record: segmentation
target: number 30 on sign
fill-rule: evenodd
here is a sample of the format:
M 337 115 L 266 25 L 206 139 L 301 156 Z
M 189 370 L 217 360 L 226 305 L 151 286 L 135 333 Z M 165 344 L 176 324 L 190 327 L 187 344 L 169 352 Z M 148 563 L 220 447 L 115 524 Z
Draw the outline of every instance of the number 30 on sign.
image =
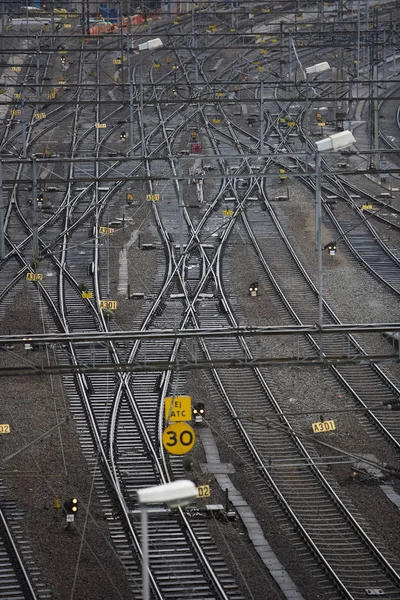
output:
M 166 428 L 163 433 L 162 440 L 164 448 L 171 454 L 176 455 L 182 455 L 188 453 L 193 448 L 195 441 L 195 433 L 192 427 L 186 423 L 179 422 L 171 425 Z

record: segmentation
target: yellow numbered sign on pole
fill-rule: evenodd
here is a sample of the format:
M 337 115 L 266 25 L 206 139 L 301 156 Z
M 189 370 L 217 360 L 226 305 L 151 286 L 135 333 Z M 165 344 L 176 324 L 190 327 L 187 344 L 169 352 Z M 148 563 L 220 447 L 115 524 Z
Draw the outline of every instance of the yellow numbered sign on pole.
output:
M 163 446 L 168 453 L 175 455 L 182 455 L 188 453 L 193 447 L 195 443 L 195 433 L 192 427 L 186 423 L 178 422 L 167 427 L 164 431 L 162 437 Z

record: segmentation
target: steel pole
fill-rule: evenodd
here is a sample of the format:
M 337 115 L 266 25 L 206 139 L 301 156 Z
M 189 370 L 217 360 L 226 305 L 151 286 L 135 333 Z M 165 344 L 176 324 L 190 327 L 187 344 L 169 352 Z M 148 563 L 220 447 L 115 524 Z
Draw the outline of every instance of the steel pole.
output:
M 122 94 L 124 94 L 124 47 L 123 40 L 122 19 L 122 2 L 120 1 L 118 2 L 119 12 L 118 18 L 119 20 L 120 31 L 120 35 L 121 67 L 121 79 L 120 83 L 122 84 Z
M 357 55 L 356 62 L 357 84 L 357 97 L 359 93 L 359 87 L 360 65 L 360 48 L 361 26 L 361 0 L 358 0 L 357 17 Z
M 4 162 L 0 161 L 0 260 L 3 260 L 5 255 L 5 251 L 4 228 L 4 213 L 3 192 L 3 175 L 2 177 L 3 169 L 3 163 Z
M 378 111 L 379 107 L 378 98 L 379 91 L 378 82 L 378 68 L 376 64 L 373 68 L 373 97 L 374 95 L 373 104 L 373 111 L 374 133 L 374 148 L 375 152 L 373 161 L 375 169 L 379 170 L 380 166 L 379 145 L 379 116 Z
M 39 102 L 40 96 L 40 80 L 39 76 L 40 70 L 40 45 L 38 36 L 37 35 L 35 39 L 36 43 L 36 63 L 35 84 L 35 94 L 36 102 Z
M 264 128 L 264 83 L 261 79 L 260 84 L 260 154 L 263 154 L 264 150 L 263 138 Z
M 22 122 L 23 154 L 23 158 L 26 159 L 27 157 L 27 130 L 25 116 L 25 90 L 24 83 L 22 87 L 22 92 L 21 109 L 22 113 L 21 118 Z
M 107 296 L 109 299 L 110 295 L 110 234 L 107 234 Z
M 282 80 L 284 75 L 283 74 L 283 66 L 284 62 L 283 55 L 284 32 L 284 24 L 281 20 L 280 25 L 280 46 L 279 53 L 280 73 L 280 79 Z
M 308 115 L 309 93 L 309 77 L 307 71 L 306 74 L 306 103 L 305 124 L 305 140 L 306 162 L 306 172 L 308 168 L 308 159 L 307 155 L 308 149 L 308 137 L 309 119 Z
M 148 520 L 147 505 L 141 505 L 141 521 L 142 543 L 142 600 L 149 600 L 150 597 L 149 592 L 149 574 L 148 570 L 149 564 L 148 539 Z
M 382 85 L 383 89 L 387 89 L 387 45 L 386 47 L 387 41 L 387 34 L 385 31 L 384 35 L 383 50 L 383 66 L 382 64 L 383 70 L 383 81 Z
M 129 89 L 129 107 L 130 111 L 129 126 L 130 151 L 133 156 L 134 142 L 134 122 L 134 97 L 133 82 L 131 62 L 131 56 L 130 52 L 132 49 L 132 39 L 130 33 L 130 19 L 129 17 L 128 25 L 127 48 L 128 77 Z
M 323 315 L 323 287 L 322 264 L 323 255 L 322 254 L 322 214 L 321 191 L 321 179 L 322 157 L 321 153 L 317 151 L 316 154 L 315 164 L 316 170 L 316 235 L 317 257 L 318 289 L 318 324 L 320 331 L 319 353 L 321 358 L 323 355 L 322 337 Z
M 143 61 L 142 56 L 142 52 L 140 52 L 140 110 L 141 116 L 140 121 L 141 133 L 142 151 L 143 159 L 145 158 L 146 152 L 144 132 L 144 101 L 143 96 L 144 92 L 143 83 L 143 78 L 142 63 Z
M 180 158 L 178 160 L 178 198 L 179 220 L 179 229 L 180 251 L 180 255 L 183 256 L 183 179 L 182 162 Z
M 54 0 L 52 0 L 51 13 L 50 31 L 51 35 L 50 40 L 50 48 L 53 49 L 54 47 Z
M 33 222 L 32 226 L 33 240 L 33 258 L 37 259 L 39 255 L 38 248 L 38 217 L 37 194 L 37 166 L 36 159 L 35 156 L 32 160 L 32 192 L 33 214 Z

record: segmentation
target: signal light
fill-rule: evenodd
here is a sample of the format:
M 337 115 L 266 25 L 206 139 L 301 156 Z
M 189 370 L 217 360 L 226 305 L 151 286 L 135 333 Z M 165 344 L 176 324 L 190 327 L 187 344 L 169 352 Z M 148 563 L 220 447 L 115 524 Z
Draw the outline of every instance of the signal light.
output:
M 199 402 L 195 404 L 192 411 L 194 416 L 195 423 L 201 423 L 205 414 L 205 408 L 204 403 Z
M 32 341 L 31 343 L 32 338 L 23 338 L 24 344 L 24 348 L 26 351 L 30 351 L 34 349 L 33 346 Z
M 337 246 L 335 241 L 330 241 L 324 248 L 324 249 L 328 249 L 330 255 L 333 256 L 335 255 L 337 250 Z
M 39 193 L 38 195 L 37 193 L 37 202 L 43 202 L 44 196 L 43 198 L 43 193 Z
M 78 511 L 78 499 L 75 497 L 64 502 L 64 510 L 66 511 L 67 515 L 75 515 Z
M 249 292 L 250 296 L 254 297 L 258 295 L 258 282 L 253 282 L 255 283 L 250 284 L 249 288 Z
M 120 133 L 120 140 L 125 141 L 126 139 L 126 132 L 124 131 Z

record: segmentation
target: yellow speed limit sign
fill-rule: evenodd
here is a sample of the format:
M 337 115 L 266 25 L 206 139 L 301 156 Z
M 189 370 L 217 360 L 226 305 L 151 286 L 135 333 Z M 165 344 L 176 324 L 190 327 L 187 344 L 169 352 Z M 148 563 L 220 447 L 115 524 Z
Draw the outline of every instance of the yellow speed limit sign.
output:
M 186 423 L 178 422 L 168 426 L 164 431 L 162 438 L 163 446 L 170 454 L 177 455 L 182 455 L 188 453 L 193 448 L 195 441 L 195 433 L 192 427 Z

